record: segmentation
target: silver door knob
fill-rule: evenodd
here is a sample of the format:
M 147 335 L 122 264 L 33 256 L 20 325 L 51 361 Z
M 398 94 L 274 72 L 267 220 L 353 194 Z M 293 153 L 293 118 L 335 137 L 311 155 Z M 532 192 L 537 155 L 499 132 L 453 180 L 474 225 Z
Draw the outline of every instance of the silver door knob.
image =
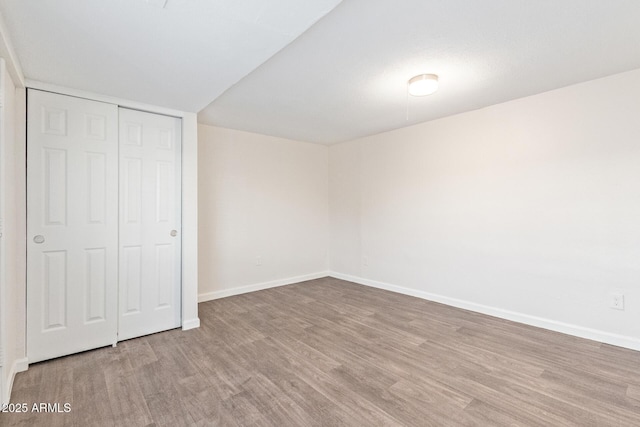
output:
M 43 235 L 36 235 L 33 239 L 33 241 L 37 244 L 41 244 L 45 242 L 45 239 Z
M 177 230 L 171 230 L 170 235 L 173 237 L 177 236 Z

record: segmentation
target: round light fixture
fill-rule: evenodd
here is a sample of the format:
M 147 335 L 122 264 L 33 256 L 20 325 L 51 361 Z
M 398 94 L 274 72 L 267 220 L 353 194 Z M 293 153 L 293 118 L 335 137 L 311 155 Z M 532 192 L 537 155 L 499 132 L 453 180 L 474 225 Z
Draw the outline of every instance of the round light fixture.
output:
M 415 96 L 423 96 L 430 95 L 436 92 L 438 88 L 438 76 L 434 74 L 423 74 L 415 76 L 408 81 L 408 90 L 410 95 Z

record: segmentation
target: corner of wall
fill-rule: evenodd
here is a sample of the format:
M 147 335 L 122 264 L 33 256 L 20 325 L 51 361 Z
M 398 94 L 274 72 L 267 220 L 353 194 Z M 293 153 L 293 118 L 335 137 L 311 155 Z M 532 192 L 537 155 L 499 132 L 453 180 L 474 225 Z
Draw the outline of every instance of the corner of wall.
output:
M 183 117 L 183 165 L 182 169 L 183 177 L 183 209 L 182 213 L 183 229 L 183 261 L 182 282 L 183 286 L 182 311 L 182 318 L 183 330 L 199 327 L 198 310 L 198 176 L 198 134 L 197 115 L 193 113 L 186 113 Z
M 0 14 L 0 57 L 5 58 L 7 70 L 13 81 L 16 86 L 23 88 L 25 87 L 25 80 L 23 72 L 12 45 L 3 16 Z

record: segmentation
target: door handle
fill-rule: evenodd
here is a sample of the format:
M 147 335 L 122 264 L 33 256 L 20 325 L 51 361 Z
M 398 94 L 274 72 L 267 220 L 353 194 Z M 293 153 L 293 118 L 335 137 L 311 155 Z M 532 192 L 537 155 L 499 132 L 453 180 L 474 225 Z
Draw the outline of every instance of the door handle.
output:
M 33 241 L 37 244 L 41 244 L 45 242 L 45 237 L 42 235 L 36 235 L 33 239 Z
M 177 236 L 177 230 L 171 230 L 170 234 L 172 238 L 173 237 Z

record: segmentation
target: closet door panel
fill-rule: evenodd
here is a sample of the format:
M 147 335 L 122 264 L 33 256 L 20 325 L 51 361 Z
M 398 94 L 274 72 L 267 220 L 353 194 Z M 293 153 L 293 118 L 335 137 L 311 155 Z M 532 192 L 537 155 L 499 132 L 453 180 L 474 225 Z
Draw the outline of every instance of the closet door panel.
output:
M 121 215 L 120 224 L 120 316 L 118 338 L 122 340 L 178 327 L 181 323 L 181 281 L 180 276 L 181 254 L 180 211 L 181 207 L 180 186 L 181 121 L 176 118 L 120 108 L 120 200 Z
M 28 231 L 27 264 L 27 352 L 30 363 L 112 344 L 117 340 L 118 196 L 118 106 L 35 90 L 28 90 L 27 194 L 27 225 Z

